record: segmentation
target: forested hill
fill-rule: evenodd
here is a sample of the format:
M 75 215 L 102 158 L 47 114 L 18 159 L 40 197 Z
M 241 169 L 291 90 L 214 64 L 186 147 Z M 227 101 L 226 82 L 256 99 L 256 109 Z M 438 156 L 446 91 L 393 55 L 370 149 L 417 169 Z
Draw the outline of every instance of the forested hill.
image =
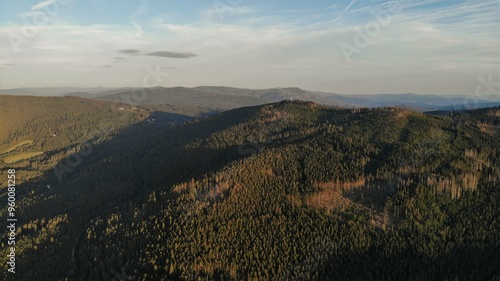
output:
M 52 97 L 14 96 L 0 95 L 0 168 L 13 167 L 18 168 L 18 175 L 26 181 L 40 176 L 53 168 L 55 164 L 79 150 L 85 150 L 85 147 L 93 147 L 112 138 L 122 130 L 129 129 L 136 125 L 147 131 L 157 131 L 159 127 L 166 126 L 188 120 L 193 118 L 182 114 L 185 112 L 190 115 L 198 110 L 185 107 L 140 107 L 118 102 L 103 101 L 87 99 L 76 97 Z M 156 121 L 152 123 L 146 121 L 152 119 Z
M 322 106 L 311 102 L 293 101 L 236 109 L 152 132 L 139 124 L 122 131 L 109 140 L 95 145 L 90 155 L 60 182 L 49 172 L 37 181 L 51 183 L 54 188 L 34 187 L 27 183 L 19 187 L 23 192 L 19 197 L 21 223 L 17 280 L 136 280 L 491 280 L 500 276 L 500 108 L 483 109 L 452 114 L 425 115 L 398 108 L 346 109 Z

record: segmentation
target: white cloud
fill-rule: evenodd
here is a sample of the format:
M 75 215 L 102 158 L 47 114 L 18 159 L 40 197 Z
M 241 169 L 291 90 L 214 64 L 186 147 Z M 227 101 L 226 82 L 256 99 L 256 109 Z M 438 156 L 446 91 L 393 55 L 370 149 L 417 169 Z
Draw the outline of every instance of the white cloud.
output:
M 255 13 L 256 9 L 252 7 L 246 6 L 232 6 L 219 1 L 215 1 L 213 7 L 204 11 L 201 13 L 204 18 L 209 21 L 216 22 L 225 22 L 229 16 L 235 18 L 245 15 L 247 16 Z
M 352 64 L 347 62 L 339 47 L 341 41 L 353 44 L 356 33 L 355 27 L 363 30 L 366 24 L 376 18 L 370 13 L 384 8 L 364 6 L 358 1 L 344 16 L 345 21 L 352 16 L 363 18 L 354 24 L 342 21 L 309 15 L 299 17 L 276 15 L 257 15 L 257 11 L 246 7 L 236 7 L 228 16 L 239 12 L 252 17 L 227 18 L 223 22 L 206 18 L 215 11 L 206 11 L 203 18 L 189 24 L 176 24 L 160 18 L 148 20 L 140 17 L 146 9 L 142 4 L 130 18 L 131 25 L 97 25 L 83 26 L 58 24 L 37 27 L 40 33 L 21 48 L 22 53 L 14 54 L 8 40 L 0 40 L 0 57 L 7 58 L 12 65 L 0 82 L 11 87 L 26 86 L 22 83 L 44 83 L 47 87 L 60 82 L 62 76 L 67 84 L 110 86 L 140 86 L 145 66 L 177 67 L 163 85 L 168 86 L 226 85 L 239 87 L 260 88 L 280 86 L 297 86 L 310 89 L 346 93 L 402 92 L 433 93 L 469 93 L 474 90 L 476 76 L 498 70 L 498 18 L 500 12 L 492 6 L 492 1 L 482 3 L 470 2 L 422 12 L 417 1 L 393 1 L 391 5 L 403 8 L 392 15 L 391 19 L 359 54 L 353 55 Z M 182 53 L 192 53 L 200 55 L 184 60 L 161 57 L 120 54 L 116 50 L 135 49 L 148 53 L 165 50 Z M 0 30 L 0 37 L 6 38 L 10 32 L 19 33 L 22 26 L 2 26 Z M 127 57 L 125 62 L 113 64 L 114 68 L 102 67 L 113 63 L 116 56 Z M 344 4 L 326 12 L 346 9 Z M 38 77 L 32 80 L 20 79 L 25 76 Z M 430 0 L 425 3 L 437 2 Z
M 48 6 L 56 2 L 56 0 L 47 0 L 43 1 L 37 4 L 32 6 L 31 9 L 32 10 L 38 10 Z
M 133 12 L 130 18 L 131 18 L 131 22 L 137 31 L 138 36 L 139 35 L 141 35 L 145 32 L 144 31 L 140 23 L 139 17 L 147 14 L 149 7 L 148 2 L 143 0 L 136 10 Z

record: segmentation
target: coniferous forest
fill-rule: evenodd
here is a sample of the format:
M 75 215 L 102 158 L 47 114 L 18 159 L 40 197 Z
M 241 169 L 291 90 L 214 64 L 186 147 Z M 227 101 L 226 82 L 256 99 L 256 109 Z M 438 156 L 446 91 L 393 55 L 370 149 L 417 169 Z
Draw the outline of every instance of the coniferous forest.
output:
M 16 169 L 16 215 L 18 219 L 15 280 L 398 280 L 500 280 L 500 107 L 464 111 L 420 113 L 401 108 L 368 108 L 347 109 L 300 101 L 288 101 L 235 109 L 207 117 L 193 119 L 177 114 L 156 112 L 152 109 L 77 98 L 51 98 L 50 104 L 60 103 L 48 113 L 32 112 L 37 106 L 2 97 L 0 109 L 5 116 L 18 116 L 16 125 L 2 124 L 1 170 Z M 1 239 L 0 280 L 10 280 L 6 262 L 9 249 L 6 240 Z M 14 162 L 11 157 L 35 151 L 44 153 Z M 7 202 L 7 190 L 2 185 L 0 201 Z M 0 220 L 7 221 L 6 209 L 2 207 Z M 33 141 L 16 148 L 8 148 L 26 140 Z M 5 238 L 8 230 L 3 228 L 0 234 Z

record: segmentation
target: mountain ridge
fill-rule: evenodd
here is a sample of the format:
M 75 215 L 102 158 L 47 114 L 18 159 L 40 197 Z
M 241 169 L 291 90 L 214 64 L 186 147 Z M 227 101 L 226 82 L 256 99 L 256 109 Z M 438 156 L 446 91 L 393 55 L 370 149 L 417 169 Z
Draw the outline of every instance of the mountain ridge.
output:
M 89 280 L 117 278 L 116 271 L 131 277 L 154 280 L 228 279 L 346 280 L 350 278 L 381 280 L 451 279 L 455 276 L 488 279 L 500 275 L 495 267 L 500 247 L 498 239 L 500 194 L 497 184 L 500 180 L 499 137 L 490 129 L 500 126 L 500 107 L 465 112 L 461 114 L 436 116 L 419 113 L 400 108 L 349 109 L 318 104 L 310 101 L 284 101 L 235 109 L 171 126 L 158 126 L 145 119 L 124 128 L 103 141 L 91 145 L 93 151 L 59 181 L 48 161 L 37 165 L 49 165 L 43 174 L 18 186 L 19 213 L 24 240 L 20 242 L 19 279 L 26 280 L 48 275 L 47 268 L 60 268 L 50 272 L 51 279 Z M 30 164 L 25 161 L 14 164 L 15 168 Z M 69 165 L 63 157 L 56 165 Z M 63 97 L 62 101 L 85 100 Z M 72 150 L 72 160 L 78 155 L 78 150 Z M 44 255 L 44 264 L 36 262 Z
M 56 95 L 66 95 L 108 100 L 121 100 L 138 104 L 146 102 L 140 99 L 133 101 L 126 97 L 132 93 L 139 97 L 150 94 L 156 97 L 148 103 L 160 104 L 169 103 L 188 105 L 188 101 L 198 98 L 208 98 L 213 110 L 225 110 L 250 105 L 262 104 L 279 101 L 285 99 L 302 99 L 314 101 L 318 103 L 350 107 L 410 106 L 419 111 L 444 110 L 453 109 L 457 110 L 493 106 L 500 105 L 500 100 L 494 96 L 482 97 L 470 97 L 458 95 L 413 94 L 415 93 L 395 94 L 345 95 L 316 91 L 309 91 L 294 87 L 262 89 L 248 89 L 220 86 L 201 86 L 189 88 L 185 87 L 166 87 L 159 86 L 148 88 L 117 88 L 113 89 L 101 88 L 91 88 L 87 90 L 83 88 L 75 88 L 71 91 L 67 88 L 55 88 Z M 47 94 L 51 88 L 33 89 L 26 88 L 9 90 L 0 90 L 1 93 L 28 94 L 32 95 L 39 91 L 43 94 Z M 196 105 L 203 106 L 201 101 Z M 224 101 L 224 99 L 232 99 L 232 101 Z M 184 95 L 183 101 L 179 95 Z

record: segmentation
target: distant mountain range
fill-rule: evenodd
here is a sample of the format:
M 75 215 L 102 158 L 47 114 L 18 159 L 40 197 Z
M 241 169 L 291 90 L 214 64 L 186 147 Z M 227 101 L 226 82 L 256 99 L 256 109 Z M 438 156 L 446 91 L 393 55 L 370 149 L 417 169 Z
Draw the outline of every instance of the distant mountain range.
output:
M 455 95 L 422 95 L 410 93 L 396 94 L 354 95 L 343 95 L 332 93 L 304 90 L 296 87 L 263 89 L 247 89 L 217 86 L 201 86 L 192 88 L 181 87 L 123 88 L 79 88 L 75 87 L 61 88 L 22 88 L 6 90 L 0 90 L 0 94 L 5 95 L 61 96 L 75 96 L 102 100 L 115 101 L 139 105 L 196 106 L 218 111 L 226 110 L 240 107 L 258 105 L 285 100 L 292 100 L 296 99 L 313 101 L 321 104 L 352 108 L 363 107 L 402 107 L 421 112 L 433 110 L 460 110 L 495 106 L 500 105 L 500 97 L 489 97 L 479 98 Z
M 42 87 L 36 88 L 22 87 L 24 88 L 6 89 L 0 89 L 0 95 L 19 95 L 26 96 L 24 95 L 35 96 L 61 96 L 69 94 L 67 93 L 79 92 L 83 92 L 91 94 L 96 94 L 104 91 L 111 90 L 111 88 L 106 88 L 100 87 L 92 88 L 70 87 Z

